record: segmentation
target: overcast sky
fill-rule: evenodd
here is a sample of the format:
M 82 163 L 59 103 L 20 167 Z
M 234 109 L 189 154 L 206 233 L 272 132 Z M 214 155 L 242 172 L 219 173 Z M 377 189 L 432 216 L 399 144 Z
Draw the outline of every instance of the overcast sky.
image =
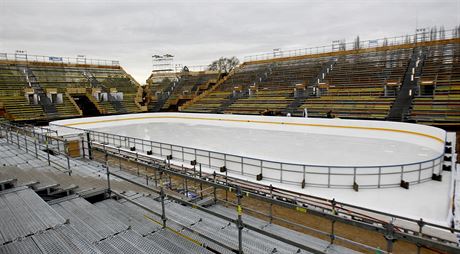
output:
M 243 60 L 244 56 L 270 51 L 274 48 L 288 49 L 327 45 L 332 41 L 344 38 L 349 42 L 358 35 L 363 39 L 373 39 L 413 33 L 416 27 L 426 27 L 436 25 L 452 28 L 460 23 L 460 0 L 424 0 L 402 1 L 387 0 L 383 1 L 362 0 L 294 1 L 257 1 L 207 0 L 197 1 L 109 0 L 28 0 L 0 0 L 0 52 L 12 53 L 16 50 L 26 50 L 30 54 L 74 57 L 80 53 L 90 58 L 119 60 L 122 66 L 140 82 L 144 83 L 151 71 L 151 55 L 156 54 L 164 54 L 169 53 L 175 56 L 175 62 L 187 65 L 204 65 L 221 56 L 236 56 Z

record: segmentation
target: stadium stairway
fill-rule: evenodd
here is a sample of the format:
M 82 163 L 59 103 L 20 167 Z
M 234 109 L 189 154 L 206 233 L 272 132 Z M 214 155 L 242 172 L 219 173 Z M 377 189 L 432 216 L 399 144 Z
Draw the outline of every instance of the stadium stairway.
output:
M 400 90 L 391 108 L 387 119 L 391 121 L 407 121 L 410 111 L 412 104 L 413 99 L 416 93 L 418 79 L 422 70 L 424 60 L 426 56 L 426 49 L 421 47 L 419 48 L 415 48 L 406 71 L 402 85 Z
M 57 117 L 58 113 L 56 108 L 48 97 L 45 91 L 38 81 L 32 70 L 27 66 L 18 66 L 19 70 L 23 73 L 24 73 L 25 77 L 29 84 L 34 90 L 34 93 L 38 95 L 39 97 L 39 103 L 48 117 L 52 118 Z

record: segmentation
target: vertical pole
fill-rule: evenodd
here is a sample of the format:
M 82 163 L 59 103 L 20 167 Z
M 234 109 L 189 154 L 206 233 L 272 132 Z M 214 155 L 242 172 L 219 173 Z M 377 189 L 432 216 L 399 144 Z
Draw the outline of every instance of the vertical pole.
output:
M 118 159 L 119 165 L 119 169 L 122 170 L 121 161 L 121 151 L 119 147 L 118 149 L 118 155 L 119 161 Z
M 20 148 L 19 135 L 18 129 L 16 132 L 17 142 L 18 148 Z
M 422 237 L 422 229 L 425 223 L 421 217 L 420 219 L 417 223 L 419 227 L 419 237 Z M 420 245 L 417 245 L 417 254 L 420 254 L 421 253 L 421 249 Z
M 217 202 L 216 189 L 215 184 L 213 188 L 214 204 L 218 203 Z M 213 175 L 213 182 L 216 183 L 216 173 L 214 170 Z
M 85 133 L 87 134 L 87 139 L 88 155 L 89 159 L 91 160 L 93 159 L 92 154 L 91 143 L 90 134 L 89 132 Z
M 188 196 L 188 181 L 187 177 L 185 177 L 184 177 L 185 181 L 185 191 L 187 198 Z M 185 176 L 187 175 L 187 170 L 184 166 L 184 174 Z
M 139 176 L 139 169 L 140 171 L 139 167 L 138 154 L 138 152 L 136 152 L 136 153 L 136 160 L 137 172 L 137 176 Z
M 84 143 L 84 139 L 83 137 L 81 141 L 82 147 L 82 155 L 84 159 L 85 157 L 85 150 L 84 146 L 85 148 Z
M 272 224 L 273 218 L 273 204 L 274 203 L 270 202 L 269 218 L 269 220 L 270 218 L 269 223 Z M 272 190 L 273 192 L 273 187 L 270 183 L 270 195 L 271 199 L 273 199 L 273 195 Z
M 387 242 L 387 252 L 391 254 L 393 252 L 393 248 L 394 232 L 394 226 L 392 221 L 389 222 L 391 223 L 386 224 L 385 227 L 386 231 L 384 236 Z
M 28 153 L 27 138 L 27 136 L 24 132 L 24 141 L 25 145 L 26 153 Z
M 240 186 L 237 186 L 237 209 L 238 217 L 237 221 L 238 233 L 238 253 L 242 254 L 243 253 L 242 244 L 242 230 L 244 226 L 243 224 L 242 217 L 242 213 L 241 198 L 243 197 Z
M 201 199 L 203 199 L 203 186 L 202 181 L 200 181 L 200 193 Z M 200 162 L 199 167 L 199 176 L 200 180 L 202 179 L 202 167 Z
M 225 170 L 225 181 L 226 185 L 225 192 L 225 200 L 228 201 L 228 170 Z
M 34 141 L 35 153 L 35 157 L 38 158 L 38 152 L 37 143 L 37 139 L 38 138 L 34 137 Z
M 161 201 L 162 213 L 161 217 L 163 222 L 163 228 L 166 228 L 166 218 L 165 211 L 164 200 L 165 196 L 163 187 L 163 183 L 161 179 L 160 180 L 160 197 Z
M 105 164 L 107 176 L 107 183 L 108 189 L 109 195 L 111 191 L 110 180 L 110 174 L 108 160 L 108 155 L 104 144 L 104 149 L 105 155 L 104 153 Z
M 51 165 L 50 160 L 50 153 L 49 149 L 48 140 L 45 140 L 46 144 L 46 149 L 47 155 L 48 165 Z

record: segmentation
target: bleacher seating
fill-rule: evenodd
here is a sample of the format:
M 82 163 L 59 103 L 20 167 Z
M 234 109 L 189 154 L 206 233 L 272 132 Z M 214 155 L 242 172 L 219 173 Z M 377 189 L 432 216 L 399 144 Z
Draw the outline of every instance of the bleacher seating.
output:
M 411 114 L 411 119 L 417 122 L 422 123 L 440 125 L 458 125 L 460 122 L 460 44 L 448 44 L 446 45 L 440 45 L 429 47 L 427 57 L 424 62 L 422 74 L 418 82 L 420 89 L 419 93 L 414 100 L 413 107 Z
M 37 105 L 31 105 L 27 100 L 24 93 L 24 88 L 28 87 L 26 80 L 24 76 L 15 66 L 6 64 L 0 64 L 0 101 L 3 105 L 7 114 L 7 118 L 13 118 L 17 120 L 39 120 L 45 117 L 45 113 L 41 107 Z
M 409 63 L 412 49 L 398 49 L 398 50 L 374 52 L 355 55 L 348 55 L 343 57 L 339 57 L 332 70 L 326 77 L 324 83 L 320 85 L 319 94 L 315 97 L 309 97 L 301 108 L 307 108 L 309 116 L 316 117 L 325 117 L 330 110 L 334 116 L 342 118 L 385 119 L 394 101 L 398 88 L 402 83 L 402 79 Z
M 157 75 L 152 74 L 147 81 L 149 85 L 145 88 L 148 99 L 148 107 L 149 111 L 177 111 L 179 107 L 198 96 L 203 92 L 207 90 L 215 84 L 219 78 L 219 73 L 212 71 L 182 71 L 174 74 L 166 75 L 163 73 L 155 74 Z
M 172 91 L 168 98 L 162 106 L 162 110 L 167 110 L 171 108 L 176 109 L 182 104 L 186 101 L 190 100 L 199 94 L 203 90 L 207 88 L 201 87 L 206 85 L 210 81 L 216 82 L 218 77 L 218 73 L 196 72 L 183 72 L 178 81 L 176 86 Z
M 294 90 L 298 84 L 306 88 L 318 74 L 323 67 L 327 59 L 323 58 L 318 59 L 313 58 L 300 61 L 290 61 L 271 64 L 261 69 L 255 81 L 250 95 L 245 98 L 238 99 L 227 108 L 224 112 L 234 114 L 259 114 L 265 110 L 277 112 L 284 112 L 289 105 L 295 98 Z
M 80 94 L 82 90 L 75 90 L 75 88 L 86 89 L 80 96 L 93 97 L 91 89 L 98 89 L 102 92 L 109 93 L 108 101 L 98 101 L 92 98 L 87 98 L 99 107 L 102 114 L 109 114 L 141 112 L 142 110 L 138 103 L 140 99 L 138 94 L 139 90 L 142 90 L 135 80 L 121 68 L 117 66 L 112 67 L 104 66 L 54 64 L 28 63 L 20 62 L 16 62 L 0 63 L 0 99 L 5 109 L 7 118 L 17 121 L 28 120 L 47 120 L 59 118 L 68 118 L 81 116 L 83 112 L 74 100 L 73 96 L 73 92 L 78 91 Z M 46 114 L 41 103 L 35 105 L 27 100 L 25 89 L 30 93 L 36 92 L 37 87 L 45 93 L 56 93 L 62 95 L 62 102 L 53 102 L 53 105 L 56 109 L 56 114 Z M 114 92 L 123 93 L 123 98 L 120 102 L 111 98 L 110 92 Z

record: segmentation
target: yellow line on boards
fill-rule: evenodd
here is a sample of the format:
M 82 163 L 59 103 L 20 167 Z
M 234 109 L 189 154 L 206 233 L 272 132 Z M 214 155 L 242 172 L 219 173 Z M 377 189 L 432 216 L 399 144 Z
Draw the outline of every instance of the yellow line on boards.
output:
M 133 120 L 154 119 L 178 119 L 201 120 L 217 121 L 236 122 L 256 123 L 265 124 L 269 124 L 290 125 L 294 126 L 317 127 L 333 128 L 356 129 L 366 130 L 383 131 L 404 133 L 421 136 L 433 139 L 438 141 L 444 143 L 443 139 L 427 134 L 411 131 L 377 127 L 348 126 L 340 125 L 314 124 L 302 123 L 280 122 L 271 121 L 253 120 L 227 119 L 220 118 L 198 117 L 176 116 L 145 116 L 143 117 L 129 117 L 113 119 L 104 119 L 85 122 L 79 122 L 64 124 L 64 126 L 74 126 L 91 124 L 112 122 L 127 121 Z

